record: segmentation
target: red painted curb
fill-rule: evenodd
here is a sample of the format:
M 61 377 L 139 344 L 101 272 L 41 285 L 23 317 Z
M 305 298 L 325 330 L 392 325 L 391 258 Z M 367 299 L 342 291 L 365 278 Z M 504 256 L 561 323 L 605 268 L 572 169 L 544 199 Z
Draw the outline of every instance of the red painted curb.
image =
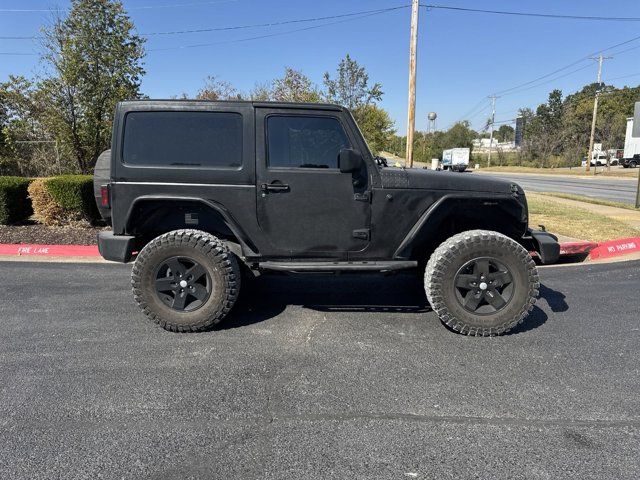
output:
M 620 239 L 599 243 L 590 253 L 590 259 L 608 258 L 627 254 L 635 252 L 640 252 L 640 237 L 632 237 L 628 238 Z
M 67 245 L 46 245 L 24 244 L 0 244 L 0 255 L 33 256 L 88 257 L 93 257 L 100 256 L 97 246 Z
M 560 244 L 560 256 L 571 256 L 576 255 L 587 254 L 594 249 L 598 247 L 598 243 L 584 241 L 586 242 L 566 242 Z
M 591 242 L 568 242 L 560 244 L 560 256 L 567 256 L 585 254 L 589 254 L 590 259 L 608 258 L 635 252 L 640 252 L 640 237 L 632 237 L 599 243 Z M 0 255 L 35 256 L 83 257 L 100 257 L 98 246 L 66 245 L 9 244 L 0 244 Z

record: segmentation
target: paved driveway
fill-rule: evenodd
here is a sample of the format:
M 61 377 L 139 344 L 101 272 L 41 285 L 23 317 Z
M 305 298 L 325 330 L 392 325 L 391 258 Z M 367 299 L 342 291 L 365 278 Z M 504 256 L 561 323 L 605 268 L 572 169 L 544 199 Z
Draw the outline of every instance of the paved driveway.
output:
M 563 478 L 640 478 L 640 340 L 639 306 L 640 262 L 543 269 L 542 299 L 525 325 L 509 336 L 486 339 L 469 338 L 447 331 L 427 308 L 421 289 L 412 277 L 266 278 L 220 330 L 201 334 L 170 334 L 146 322 L 133 305 L 128 288 L 128 267 L 115 265 L 0 263 L 0 479 L 104 478 L 293 479 L 340 478 L 360 479 Z

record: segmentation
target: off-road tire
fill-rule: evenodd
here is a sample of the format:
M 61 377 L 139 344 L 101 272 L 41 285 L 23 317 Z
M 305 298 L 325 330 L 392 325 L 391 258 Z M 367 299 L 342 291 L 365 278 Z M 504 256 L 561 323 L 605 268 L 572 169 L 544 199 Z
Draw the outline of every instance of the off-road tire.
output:
M 539 279 L 535 263 L 525 248 L 510 238 L 497 232 L 480 230 L 471 230 L 453 236 L 441 244 L 430 257 L 425 270 L 424 285 L 428 301 L 443 323 L 456 332 L 473 336 L 491 336 L 500 335 L 509 331 L 522 322 L 533 308 L 538 295 Z M 475 315 L 466 310 L 456 298 L 455 279 L 458 272 L 466 263 L 478 258 L 492 258 L 507 266 L 512 276 L 513 282 L 512 296 L 506 306 L 493 314 Z
M 239 294 L 241 276 L 237 260 L 221 240 L 210 234 L 197 230 L 184 229 L 168 232 L 154 239 L 144 247 L 137 257 L 132 270 L 132 287 L 135 300 L 145 315 L 164 329 L 175 332 L 194 332 L 207 330 L 222 321 L 232 308 Z M 212 289 L 206 301 L 197 310 L 180 312 L 172 309 L 161 301 L 156 292 L 155 277 L 157 266 L 167 259 L 179 256 L 192 258 L 202 265 L 212 280 Z

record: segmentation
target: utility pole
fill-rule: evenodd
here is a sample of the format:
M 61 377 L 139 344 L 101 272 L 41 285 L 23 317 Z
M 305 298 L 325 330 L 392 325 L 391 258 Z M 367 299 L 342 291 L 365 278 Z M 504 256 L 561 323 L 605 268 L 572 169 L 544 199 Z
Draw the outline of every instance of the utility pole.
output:
M 488 162 L 487 166 L 490 167 L 491 165 L 491 160 L 492 146 L 494 129 L 495 115 L 495 107 L 496 99 L 499 98 L 495 95 L 492 95 L 488 97 L 491 99 L 492 105 L 492 113 L 490 127 L 490 142 L 488 156 Z
M 410 36 L 409 67 L 409 80 L 408 103 L 407 138 L 405 166 L 413 167 L 413 144 L 415 124 L 416 82 L 416 62 L 417 48 L 418 26 L 419 0 L 412 0 Z
M 593 153 L 593 149 L 595 132 L 599 99 L 603 60 L 613 58 L 611 57 L 605 57 L 601 54 L 597 57 L 591 59 L 598 60 L 598 70 L 597 79 L 598 89 L 595 96 L 591 129 L 588 153 L 586 164 L 586 172 L 590 172 L 590 164 L 592 159 Z M 594 166 L 594 175 L 596 172 L 597 166 L 597 160 Z

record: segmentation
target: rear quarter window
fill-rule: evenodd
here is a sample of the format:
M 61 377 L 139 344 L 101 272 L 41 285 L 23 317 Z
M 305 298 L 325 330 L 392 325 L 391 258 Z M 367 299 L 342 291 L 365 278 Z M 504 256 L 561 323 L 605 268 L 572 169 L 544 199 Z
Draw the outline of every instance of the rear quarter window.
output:
M 147 166 L 183 168 L 240 168 L 242 164 L 242 138 L 243 128 L 242 115 L 238 113 L 218 112 L 144 111 L 146 112 L 128 112 L 125 117 L 122 159 L 126 165 L 147 167 Z

